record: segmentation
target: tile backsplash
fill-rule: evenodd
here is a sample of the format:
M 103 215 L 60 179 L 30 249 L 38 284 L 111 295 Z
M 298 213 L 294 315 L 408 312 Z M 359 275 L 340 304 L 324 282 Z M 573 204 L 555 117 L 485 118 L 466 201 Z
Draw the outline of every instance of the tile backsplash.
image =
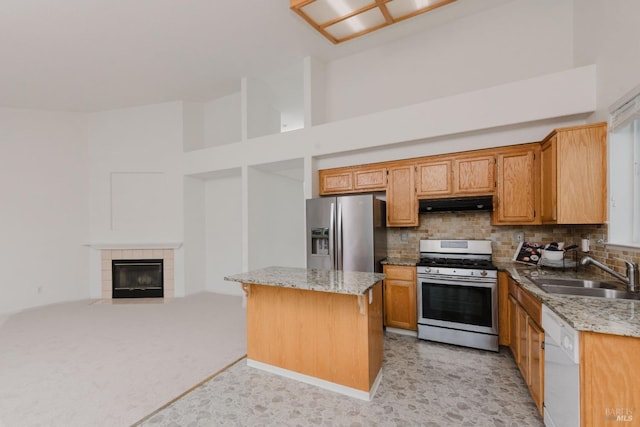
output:
M 606 247 L 604 243 L 607 237 L 607 225 L 541 225 L 495 226 L 491 225 L 491 212 L 461 212 L 457 213 L 433 213 L 420 215 L 420 226 L 411 228 L 387 228 L 388 246 L 388 256 L 395 257 L 417 259 L 419 255 L 419 239 L 471 239 L 482 240 L 487 239 L 493 241 L 493 258 L 497 261 L 510 261 L 518 245 L 515 233 L 524 232 L 524 241 L 546 243 L 554 241 L 563 242 L 567 245 L 575 243 L 580 245 L 581 239 L 587 238 L 591 239 L 590 256 L 612 267 L 621 273 L 625 272 L 624 263 L 615 258 L 623 258 L 640 264 L 640 250 Z

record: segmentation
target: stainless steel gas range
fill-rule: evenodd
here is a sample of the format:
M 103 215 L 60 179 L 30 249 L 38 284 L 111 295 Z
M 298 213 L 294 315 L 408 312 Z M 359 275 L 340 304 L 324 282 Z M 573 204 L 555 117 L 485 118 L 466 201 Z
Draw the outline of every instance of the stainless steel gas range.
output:
M 418 338 L 488 350 L 498 351 L 498 314 L 497 269 L 492 263 L 491 241 L 483 240 L 420 240 L 421 259 L 417 266 L 418 324 Z

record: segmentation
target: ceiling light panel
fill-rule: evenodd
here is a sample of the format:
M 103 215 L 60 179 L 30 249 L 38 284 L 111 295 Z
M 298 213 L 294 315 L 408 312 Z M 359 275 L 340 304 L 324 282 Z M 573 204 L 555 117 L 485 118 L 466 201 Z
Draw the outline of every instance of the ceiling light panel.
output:
M 420 14 L 444 5 L 452 2 L 452 0 L 392 0 L 386 3 L 387 9 L 395 21 L 396 20 L 400 20 Z
M 336 23 L 336 24 L 326 27 L 325 30 L 336 39 L 341 40 L 362 32 L 368 32 L 386 23 L 384 17 L 378 8 L 374 8 L 360 14 Z
M 290 7 L 314 28 L 335 44 L 351 39 L 397 22 L 429 11 L 456 1 L 457 0 L 290 0 Z
M 325 24 L 350 15 L 357 11 L 372 5 L 376 2 L 375 1 L 369 0 L 316 0 L 299 9 L 317 24 L 321 26 Z

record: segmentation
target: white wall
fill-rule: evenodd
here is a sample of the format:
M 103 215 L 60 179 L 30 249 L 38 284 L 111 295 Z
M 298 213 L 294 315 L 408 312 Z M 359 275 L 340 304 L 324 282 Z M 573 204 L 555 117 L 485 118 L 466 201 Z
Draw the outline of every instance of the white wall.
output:
M 97 243 L 128 243 L 181 242 L 183 238 L 183 178 L 180 159 L 183 151 L 182 104 L 178 102 L 115 110 L 91 114 L 89 118 L 89 164 L 91 188 L 91 241 Z
M 249 167 L 248 171 L 249 193 L 249 204 L 248 208 L 249 218 L 248 228 L 249 236 L 249 269 L 262 268 L 272 266 L 305 267 L 306 263 L 305 234 L 305 213 L 303 185 L 302 180 L 272 172 Z
M 183 149 L 185 152 L 204 148 L 204 108 L 203 103 L 195 102 L 183 102 L 182 105 L 183 110 L 182 114 L 183 128 Z
M 88 170 L 86 139 L 87 123 L 85 114 L 16 110 L 0 108 L 0 198 L 2 205 L 0 212 L 0 269 L 2 276 L 0 283 L 0 313 L 7 313 L 34 306 L 89 297 L 89 249 L 84 245 L 89 239 Z
M 208 147 L 238 142 L 241 140 L 241 94 L 239 92 L 230 95 L 212 100 L 203 104 L 204 112 L 204 146 Z
M 276 96 L 273 92 L 272 88 L 266 83 L 256 79 L 252 79 L 244 78 L 244 95 L 246 98 L 246 130 L 247 138 L 254 138 L 266 135 L 281 133 L 281 113 L 276 107 L 278 102 Z
M 638 33 L 638 18 L 640 14 L 640 2 L 625 0 L 574 0 L 574 15 L 575 64 L 580 65 L 590 63 L 596 63 L 598 68 L 597 83 L 597 111 L 591 121 L 608 120 L 608 108 L 621 97 L 640 84 L 640 37 Z
M 500 128 L 525 125 L 541 121 L 589 114 L 596 110 L 595 93 L 596 71 L 595 66 L 586 66 L 519 81 L 388 110 L 290 132 L 250 139 L 239 144 L 233 144 L 185 153 L 184 160 L 185 173 L 196 174 L 249 165 L 267 164 L 285 160 L 308 157 L 335 156 L 356 151 L 365 154 L 371 149 L 423 140 L 437 142 L 440 138 L 475 132 L 492 132 Z M 461 147 L 452 146 L 449 152 L 461 151 Z
M 239 284 L 222 280 L 225 276 L 239 273 L 243 271 L 242 259 L 243 253 L 243 226 L 242 213 L 243 209 L 242 192 L 242 178 L 240 168 L 216 177 L 207 179 L 205 183 L 206 261 L 206 286 L 209 291 L 225 294 L 238 295 L 242 294 Z
M 572 67 L 572 0 L 516 0 L 407 38 L 329 63 L 326 67 L 328 120 L 333 121 L 402 106 L 562 70 Z
M 185 294 L 191 294 L 206 290 L 206 215 L 205 192 L 205 181 L 188 176 L 184 178 L 184 242 L 183 246 L 184 254 L 184 272 Z

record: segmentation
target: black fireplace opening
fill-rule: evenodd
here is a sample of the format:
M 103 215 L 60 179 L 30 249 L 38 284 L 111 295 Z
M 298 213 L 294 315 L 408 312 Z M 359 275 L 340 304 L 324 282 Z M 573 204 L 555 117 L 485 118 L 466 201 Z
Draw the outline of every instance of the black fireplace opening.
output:
M 164 289 L 163 276 L 163 259 L 145 259 L 143 260 L 112 260 L 112 298 L 162 298 Z

